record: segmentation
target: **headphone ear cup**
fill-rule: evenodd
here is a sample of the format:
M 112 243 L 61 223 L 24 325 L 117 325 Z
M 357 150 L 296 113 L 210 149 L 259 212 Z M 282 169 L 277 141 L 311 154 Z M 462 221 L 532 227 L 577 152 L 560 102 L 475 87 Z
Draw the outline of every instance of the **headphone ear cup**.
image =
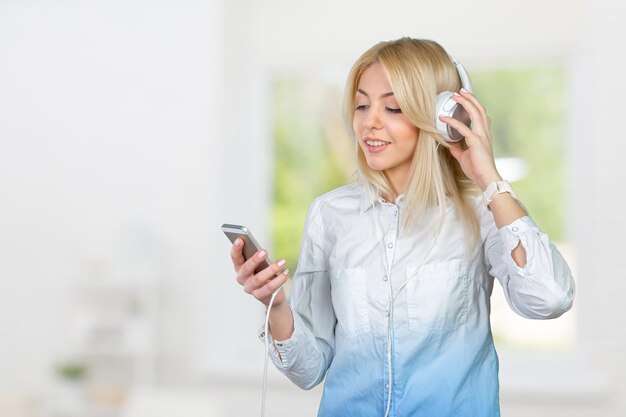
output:
M 450 107 L 457 104 L 452 100 L 453 92 L 445 91 L 440 93 L 436 96 L 435 119 L 435 125 L 441 136 L 447 141 L 452 141 L 451 137 L 449 136 L 448 125 L 439 119 L 440 116 L 451 116 Z
M 464 138 L 458 131 L 439 119 L 440 115 L 451 117 L 462 122 L 469 127 L 471 122 L 469 115 L 462 106 L 457 104 L 452 98 L 454 93 L 447 91 L 438 94 L 436 98 L 435 126 L 445 140 L 449 142 L 457 142 Z

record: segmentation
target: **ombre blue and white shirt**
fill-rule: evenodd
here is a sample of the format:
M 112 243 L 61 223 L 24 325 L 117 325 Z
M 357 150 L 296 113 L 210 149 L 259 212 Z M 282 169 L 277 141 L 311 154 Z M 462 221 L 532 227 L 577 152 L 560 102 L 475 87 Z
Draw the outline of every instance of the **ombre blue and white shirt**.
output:
M 499 416 L 498 360 L 490 328 L 490 298 L 496 277 L 500 283 L 510 307 L 524 317 L 538 319 L 557 318 L 571 307 L 574 295 L 574 283 L 568 266 L 556 248 L 527 215 L 498 230 L 491 213 L 477 196 L 475 205 L 481 226 L 480 244 L 471 251 L 466 248 L 463 224 L 451 203 L 446 209 L 446 218 L 438 236 L 434 227 L 418 229 L 408 236 L 401 232 L 402 195 L 395 204 L 374 198 L 363 186 L 353 183 L 320 196 L 312 203 L 307 214 L 297 271 L 294 275 L 290 300 L 294 318 L 294 333 L 289 340 L 272 342 L 271 357 L 277 368 L 296 384 L 306 390 L 326 379 L 318 416 L 336 416 L 383 417 L 390 397 L 390 416 L 461 417 Z M 526 251 L 527 264 L 520 269 L 509 254 L 521 242 Z M 430 217 L 436 218 L 439 213 L 435 209 Z

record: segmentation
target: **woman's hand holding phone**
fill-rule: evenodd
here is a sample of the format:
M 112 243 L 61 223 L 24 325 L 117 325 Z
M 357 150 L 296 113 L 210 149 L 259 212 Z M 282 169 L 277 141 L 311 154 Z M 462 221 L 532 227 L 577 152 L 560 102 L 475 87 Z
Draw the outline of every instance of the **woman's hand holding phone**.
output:
M 286 301 L 285 292 L 281 287 L 288 279 L 288 270 L 281 271 L 285 265 L 285 260 L 280 260 L 270 264 L 265 269 L 261 270 L 255 274 L 255 270 L 261 263 L 265 261 L 268 255 L 264 249 L 259 249 L 253 256 L 246 260 L 243 253 L 244 242 L 241 238 L 237 238 L 233 244 L 231 250 L 231 257 L 237 276 L 237 282 L 244 287 L 244 291 L 252 295 L 266 306 L 268 306 L 272 295 L 276 290 L 281 288 L 275 299 L 273 305 L 273 309 L 280 306 Z
M 284 260 L 272 263 L 268 257 L 267 251 L 263 250 L 246 227 L 232 224 L 222 224 L 222 230 L 233 244 L 231 248 L 231 257 L 237 276 L 237 282 L 244 287 L 244 290 L 268 307 L 269 319 L 269 331 L 272 335 L 273 339 L 283 341 L 289 339 L 294 331 L 294 321 L 293 314 L 289 305 L 286 301 L 285 291 L 282 287 L 288 278 L 288 269 L 283 270 L 286 264 Z M 273 294 L 278 290 L 270 309 L 269 307 Z

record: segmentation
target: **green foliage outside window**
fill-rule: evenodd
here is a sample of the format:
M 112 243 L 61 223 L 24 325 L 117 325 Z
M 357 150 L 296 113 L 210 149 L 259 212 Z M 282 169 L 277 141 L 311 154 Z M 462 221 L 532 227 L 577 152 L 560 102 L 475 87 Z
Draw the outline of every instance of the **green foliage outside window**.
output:
M 564 240 L 565 157 L 564 109 L 564 74 L 561 68 L 541 68 L 537 69 L 522 69 L 481 72 L 471 76 L 477 96 L 486 109 L 492 120 L 492 132 L 496 157 L 520 157 L 528 164 L 528 175 L 523 179 L 513 184 L 514 189 L 538 225 L 555 241 Z
M 300 246 L 302 231 L 307 208 L 315 197 L 348 182 L 353 169 L 349 160 L 346 164 L 341 159 L 352 152 L 346 152 L 342 147 L 351 146 L 342 120 L 341 109 L 341 89 L 335 86 L 318 82 L 285 80 L 276 82 L 273 87 L 274 131 L 274 203 L 272 214 L 274 252 L 276 258 L 285 258 L 290 269 L 295 272 Z

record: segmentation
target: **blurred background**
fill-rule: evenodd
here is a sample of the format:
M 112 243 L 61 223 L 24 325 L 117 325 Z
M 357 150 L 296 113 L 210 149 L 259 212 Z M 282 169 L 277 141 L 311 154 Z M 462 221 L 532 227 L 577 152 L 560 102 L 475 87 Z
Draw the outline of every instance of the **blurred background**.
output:
M 626 172 L 621 103 L 626 95 L 626 60 L 621 40 L 626 39 L 625 8 L 619 1 L 591 0 L 505 2 L 492 0 L 433 2 L 414 1 L 160 0 L 0 0 L 0 417 L 77 417 L 246 416 L 259 415 L 264 347 L 256 335 L 263 322 L 263 308 L 237 286 L 229 259 L 229 244 L 218 228 L 224 222 L 246 224 L 275 257 L 284 257 L 295 271 L 305 210 L 314 197 L 354 178 L 353 156 L 341 114 L 342 88 L 352 62 L 375 42 L 406 36 L 435 39 L 466 65 L 477 93 L 491 117 L 498 165 L 540 226 L 550 234 L 572 267 L 578 288 L 574 309 L 558 320 L 543 322 L 519 319 L 505 306 L 499 285 L 494 288 L 492 322 L 501 362 L 502 416 L 626 416 L 626 319 L 622 299 L 626 291 L 626 264 L 621 245 L 626 228 L 621 210 L 626 203 L 621 184 Z M 270 368 L 267 416 L 315 416 L 322 389 L 301 390 Z

